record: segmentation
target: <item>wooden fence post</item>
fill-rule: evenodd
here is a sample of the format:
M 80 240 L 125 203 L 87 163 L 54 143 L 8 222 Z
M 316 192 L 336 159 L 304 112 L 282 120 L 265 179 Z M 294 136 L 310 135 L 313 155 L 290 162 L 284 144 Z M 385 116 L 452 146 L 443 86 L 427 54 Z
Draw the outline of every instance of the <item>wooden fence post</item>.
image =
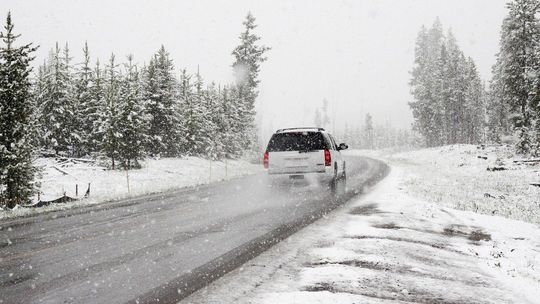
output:
M 126 167 L 126 176 L 127 184 L 128 196 L 130 193 L 130 186 L 128 169 Z

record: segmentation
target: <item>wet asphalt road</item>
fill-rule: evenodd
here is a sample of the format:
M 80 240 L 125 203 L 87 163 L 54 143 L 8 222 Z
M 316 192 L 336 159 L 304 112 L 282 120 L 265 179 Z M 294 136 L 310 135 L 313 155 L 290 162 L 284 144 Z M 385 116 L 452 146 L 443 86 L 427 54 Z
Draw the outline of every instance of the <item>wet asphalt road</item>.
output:
M 269 187 L 265 174 L 258 174 L 220 183 L 131 199 L 102 205 L 49 213 L 31 217 L 0 222 L 0 303 L 157 303 L 174 303 L 240 265 L 344 202 L 384 177 L 388 169 L 382 162 L 366 158 L 347 156 L 347 191 L 337 199 L 325 189 L 311 185 Z

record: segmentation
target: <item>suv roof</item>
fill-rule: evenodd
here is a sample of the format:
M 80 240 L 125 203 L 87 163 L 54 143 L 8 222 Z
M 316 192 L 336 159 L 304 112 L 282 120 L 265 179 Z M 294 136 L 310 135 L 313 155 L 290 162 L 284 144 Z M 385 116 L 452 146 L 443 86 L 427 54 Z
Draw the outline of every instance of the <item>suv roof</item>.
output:
M 325 130 L 324 128 L 316 127 L 299 127 L 297 128 L 289 128 L 279 129 L 275 132 L 277 133 L 292 132 L 315 131 L 324 132 Z

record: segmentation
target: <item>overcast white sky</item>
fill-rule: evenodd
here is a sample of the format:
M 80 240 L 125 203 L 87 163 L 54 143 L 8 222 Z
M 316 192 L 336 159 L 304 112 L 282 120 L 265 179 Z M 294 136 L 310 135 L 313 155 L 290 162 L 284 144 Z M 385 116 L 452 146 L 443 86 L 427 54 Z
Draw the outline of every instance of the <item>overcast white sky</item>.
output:
M 488 80 L 498 47 L 499 29 L 506 12 L 504 0 L 436 0 L 280 1 L 276 0 L 262 1 L 163 1 L 78 1 L 70 0 L 56 1 L 0 0 L 0 12 L 3 18 L 10 9 L 18 32 L 22 34 L 24 41 L 32 41 L 40 45 L 36 61 L 42 62 L 56 41 L 69 43 L 76 61 L 80 60 L 82 44 L 87 40 L 93 57 L 99 57 L 103 63 L 113 51 L 120 59 L 131 52 L 141 65 L 163 44 L 170 53 L 177 68 L 185 67 L 194 73 L 198 66 L 206 80 L 224 83 L 232 81 L 232 50 L 237 43 L 246 12 L 251 11 L 257 19 L 258 31 L 263 43 L 273 48 L 268 54 L 269 59 L 262 67 L 259 106 L 264 129 L 313 124 L 313 113 L 325 97 L 329 100 L 337 121 L 336 127 L 341 128 L 347 123 L 353 126 L 361 123 L 366 112 L 371 112 L 377 123 L 389 122 L 398 127 L 408 127 L 412 119 L 407 103 L 411 99 L 408 84 L 416 35 L 422 24 L 431 25 L 438 15 L 446 29 L 451 27 L 463 51 L 475 60 L 484 79 Z

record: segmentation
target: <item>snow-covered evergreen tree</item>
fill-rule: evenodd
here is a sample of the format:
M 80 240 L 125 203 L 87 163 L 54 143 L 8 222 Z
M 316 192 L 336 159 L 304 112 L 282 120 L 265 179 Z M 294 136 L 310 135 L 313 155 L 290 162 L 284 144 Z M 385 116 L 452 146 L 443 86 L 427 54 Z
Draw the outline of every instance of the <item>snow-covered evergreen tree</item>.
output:
M 102 136 L 103 135 L 100 131 L 100 120 L 102 112 L 105 107 L 104 78 L 104 74 L 98 59 L 90 76 L 89 99 L 87 106 L 84 107 L 83 111 L 83 125 L 86 133 L 85 140 L 85 150 L 90 154 L 101 151 Z
M 144 150 L 147 138 L 147 124 L 148 120 L 146 115 L 142 97 L 139 79 L 139 72 L 133 62 L 133 56 L 129 54 L 127 63 L 125 66 L 125 74 L 120 84 L 119 101 L 119 120 L 117 125 L 118 131 L 121 135 L 119 138 L 119 157 L 122 161 L 124 169 L 139 168 L 139 161 L 144 157 Z
M 433 93 L 435 97 L 434 101 L 438 106 L 433 114 L 439 119 L 433 122 L 436 125 L 440 125 L 437 143 L 437 145 L 442 145 L 450 143 L 454 143 L 457 137 L 458 127 L 456 120 L 458 119 L 460 98 L 456 94 L 458 88 L 456 85 L 457 75 L 459 67 L 459 51 L 452 36 L 448 37 L 443 37 L 441 48 L 441 54 L 439 58 L 439 63 L 436 72 L 437 90 Z
M 150 61 L 144 72 L 143 87 L 143 96 L 149 116 L 149 129 L 148 152 L 153 155 L 159 155 L 171 157 L 179 155 L 183 142 L 181 134 L 182 128 L 180 116 L 177 89 L 177 82 L 173 73 L 174 65 L 163 45 Z
M 318 108 L 315 109 L 314 121 L 315 127 L 322 127 L 323 125 L 323 121 L 320 109 Z
M 31 72 L 30 62 L 33 58 L 30 54 L 37 49 L 30 44 L 20 46 L 14 45 L 19 36 L 13 32 L 14 25 L 11 19 L 11 13 L 8 13 L 4 30 L 0 32 L 2 43 L 0 47 L 0 206 L 5 206 L 13 209 L 16 205 L 29 202 L 35 189 L 34 180 L 35 169 L 32 163 L 33 140 L 32 119 L 31 83 L 29 76 Z
M 226 119 L 226 111 L 225 100 L 227 93 L 227 88 L 226 86 L 222 88 L 220 87 L 211 86 L 210 90 L 214 91 L 209 94 L 214 97 L 212 112 L 213 126 L 215 129 L 213 138 L 214 150 L 214 159 L 222 159 L 227 158 L 226 148 L 229 144 L 229 141 L 227 137 L 229 130 L 229 125 Z
M 260 70 L 260 64 L 268 59 L 264 54 L 271 49 L 266 46 L 257 44 L 260 39 L 254 32 L 256 27 L 254 15 L 248 13 L 243 24 L 245 29 L 240 36 L 240 44 L 233 50 L 232 54 L 235 59 L 232 67 L 236 81 L 237 89 L 237 95 L 241 105 L 238 109 L 241 115 L 239 123 L 241 123 L 241 131 L 245 140 L 245 147 L 252 146 L 254 150 L 259 150 L 254 147 L 258 144 L 256 134 L 256 129 L 254 124 L 255 112 L 255 102 L 258 95 L 258 85 L 260 81 L 258 78 Z
M 202 133 L 203 137 L 202 140 L 206 145 L 203 155 L 210 159 L 221 159 L 223 156 L 223 147 L 224 143 L 219 135 L 219 130 L 217 126 L 221 119 L 219 108 L 219 94 L 214 83 L 212 83 L 203 91 L 204 115 Z
M 92 69 L 90 65 L 90 55 L 88 45 L 85 41 L 83 49 L 83 60 L 76 72 L 75 87 L 75 101 L 74 120 L 77 133 L 80 139 L 76 148 L 75 146 L 75 155 L 82 156 L 88 154 L 93 151 L 92 144 L 93 118 L 95 118 L 97 107 L 92 102 L 91 82 L 92 80 Z
M 374 141 L 374 129 L 372 117 L 370 113 L 367 113 L 365 117 L 364 128 L 364 141 L 364 145 L 366 149 L 373 149 L 375 148 Z
M 424 27 L 421 28 L 416 42 L 414 67 L 411 73 L 412 77 L 410 84 L 414 100 L 409 103 L 415 120 L 414 128 L 424 137 L 427 146 L 461 143 L 478 143 L 482 138 L 485 108 L 484 101 L 483 86 L 472 59 L 467 60 L 463 53 L 460 49 L 454 36 L 450 30 L 445 37 L 440 21 L 437 19 L 434 24 L 429 30 Z
M 68 154 L 72 152 L 73 136 L 73 101 L 72 86 L 69 67 L 68 54 L 62 54 L 57 42 L 56 47 L 51 53 L 48 65 L 49 65 L 42 111 L 40 119 L 40 123 L 43 128 L 43 134 L 45 142 L 45 147 L 53 149 L 56 154 L 63 153 Z
M 427 117 L 430 128 L 431 141 L 432 145 L 443 145 L 449 142 L 452 137 L 453 123 L 455 107 L 453 107 L 454 99 L 454 78 L 455 72 L 452 68 L 453 59 L 446 44 L 441 41 L 440 51 L 440 55 L 437 59 L 435 64 L 431 69 L 432 75 L 426 75 L 433 78 L 427 80 L 431 88 L 430 96 L 432 98 L 427 105 L 431 117 Z
M 327 99 L 323 98 L 322 106 L 320 108 L 316 108 L 315 112 L 314 121 L 316 127 L 318 127 L 327 128 L 330 123 L 330 119 L 328 113 L 328 109 L 329 103 Z
M 410 82 L 411 90 L 414 100 L 409 103 L 415 119 L 415 127 L 424 136 L 427 146 L 433 146 L 438 144 L 441 137 L 441 132 L 442 122 L 439 113 L 440 104 L 437 101 L 436 94 L 440 94 L 440 84 L 437 86 L 437 80 L 440 80 L 440 69 L 438 69 L 441 63 L 442 43 L 443 36 L 442 27 L 438 18 L 430 30 L 423 26 L 418 35 L 415 48 L 415 58 L 413 70 L 411 72 L 412 77 Z
M 351 127 L 350 129 L 348 122 L 347 124 L 346 122 L 345 127 L 343 133 L 344 134 L 340 137 L 341 141 L 346 143 L 350 145 L 353 140 L 352 133 Z
M 502 25 L 500 43 L 500 49 L 494 69 L 493 87 L 498 88 L 491 93 L 501 102 L 507 104 L 510 113 L 509 117 L 511 121 L 518 138 L 517 153 L 528 153 L 531 148 L 531 136 L 530 132 L 533 120 L 531 105 L 536 104 L 540 97 L 538 88 L 535 84 L 539 76 L 539 58 L 535 50 L 539 50 L 540 36 L 540 24 L 537 17 L 540 7 L 540 2 L 536 0 L 515 0 L 507 4 L 509 12 Z
M 352 137 L 351 141 L 352 147 L 362 148 L 364 144 L 363 140 L 362 139 L 362 130 L 360 124 L 359 124 L 353 129 L 351 138 Z
M 240 156 L 244 153 L 246 145 L 245 132 L 245 125 L 243 120 L 242 122 L 244 112 L 243 111 L 244 103 L 240 96 L 237 86 L 233 86 L 224 89 L 223 96 L 223 104 L 226 123 L 229 131 L 224 136 L 226 139 L 227 144 L 225 152 L 227 158 L 235 158 Z
M 207 120 L 209 109 L 207 107 L 206 93 L 203 87 L 204 85 L 202 77 L 198 71 L 194 77 L 193 92 L 187 94 L 191 94 L 191 98 L 186 98 L 186 100 L 190 100 L 192 102 L 184 103 L 186 116 L 184 117 L 187 145 L 190 149 L 190 155 L 206 155 L 207 149 L 210 148 L 211 141 L 210 134 L 206 133 L 212 130 L 212 122 Z M 185 78 L 185 69 L 182 74 L 182 82 Z M 181 95 L 181 100 L 184 100 L 184 94 Z M 182 84 L 182 92 L 184 92 L 184 88 Z
M 485 141 L 486 108 L 485 101 L 485 89 L 481 79 L 480 78 L 474 61 L 470 58 L 467 59 L 467 69 L 465 74 L 467 87 L 465 93 L 465 105 L 463 113 L 465 118 L 464 135 L 464 142 L 471 144 L 477 143 Z
M 199 73 L 195 75 L 195 81 L 192 83 L 192 75 L 191 77 L 184 68 L 181 73 L 180 77 L 179 94 L 182 112 L 184 137 L 185 143 L 183 152 L 190 155 L 205 155 L 206 150 L 209 146 L 210 142 L 209 134 L 205 134 L 205 126 L 207 123 L 206 118 L 207 113 L 205 95 L 202 78 Z
M 104 82 L 104 100 L 103 107 L 100 108 L 98 122 L 99 126 L 98 131 L 101 140 L 100 144 L 101 152 L 105 154 L 111 161 L 111 166 L 113 170 L 115 169 L 120 156 L 120 142 L 122 135 L 119 126 L 121 118 L 120 113 L 120 91 L 121 77 L 118 70 L 118 66 L 115 61 L 115 57 L 113 53 L 110 58 L 109 63 L 106 67 Z
M 46 96 L 47 82 L 48 66 L 44 60 L 44 63 L 38 67 L 38 70 L 34 78 L 32 89 L 32 103 L 33 111 L 34 131 L 36 135 L 35 142 L 35 147 L 42 147 L 45 145 L 45 141 L 43 139 L 43 130 L 44 130 L 40 124 L 40 117 L 43 110 L 43 106 L 45 101 Z
M 216 129 L 216 136 L 214 137 L 216 148 L 216 154 L 218 159 L 227 158 L 233 158 L 234 156 L 239 154 L 240 148 L 240 142 L 236 134 L 232 131 L 234 128 L 234 124 L 237 118 L 232 101 L 230 91 L 231 91 L 230 87 L 226 86 L 218 92 L 217 101 L 214 106 L 214 115 L 215 119 L 214 126 Z
M 322 127 L 327 128 L 328 128 L 330 124 L 329 109 L 329 101 L 325 98 L 323 98 L 323 104 L 321 109 Z
M 513 127 L 510 120 L 510 111 L 509 106 L 504 97 L 506 95 L 504 92 L 505 88 L 501 84 L 502 78 L 501 74 L 502 72 L 500 59 L 492 68 L 492 79 L 490 80 L 489 87 L 487 94 L 486 110 L 487 114 L 487 139 L 491 142 L 498 143 L 502 143 L 502 138 L 511 134 Z

